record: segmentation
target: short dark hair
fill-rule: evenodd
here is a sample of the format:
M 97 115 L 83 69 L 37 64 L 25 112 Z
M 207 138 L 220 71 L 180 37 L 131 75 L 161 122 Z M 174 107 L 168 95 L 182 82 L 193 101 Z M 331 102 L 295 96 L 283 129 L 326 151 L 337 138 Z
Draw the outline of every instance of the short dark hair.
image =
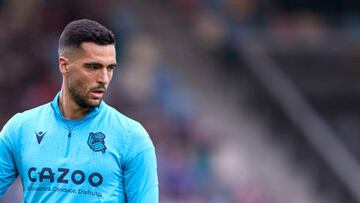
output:
M 73 21 L 66 25 L 66 26 L 61 34 L 59 39 L 58 50 L 59 55 L 63 54 L 67 48 L 79 48 L 83 42 L 93 42 L 99 45 L 106 45 L 115 44 L 115 39 L 114 35 L 111 30 L 107 29 L 106 27 L 95 21 L 87 19 L 82 19 Z

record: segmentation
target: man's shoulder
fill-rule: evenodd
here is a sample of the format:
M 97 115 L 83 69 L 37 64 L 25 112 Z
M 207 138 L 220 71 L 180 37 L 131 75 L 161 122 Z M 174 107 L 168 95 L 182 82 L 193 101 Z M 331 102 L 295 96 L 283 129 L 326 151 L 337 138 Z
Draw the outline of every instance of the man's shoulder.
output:
M 109 112 L 109 117 L 111 120 L 112 121 L 117 123 L 124 127 L 128 127 L 130 128 L 135 126 L 140 125 L 139 122 L 134 119 L 129 117 L 130 116 L 125 115 L 113 107 L 109 105 L 106 104 L 107 110 L 108 114 Z
M 50 112 L 51 108 L 51 103 L 47 103 L 42 105 L 18 113 L 13 116 L 10 120 L 11 121 L 20 124 L 18 123 L 23 123 L 27 121 L 34 120 L 36 119 L 37 121 L 40 117 L 44 116 L 48 116 Z
M 114 126 L 116 128 L 121 128 L 120 131 L 125 132 L 132 137 L 138 137 L 136 136 L 144 137 L 148 137 L 147 133 L 144 128 L 140 122 L 132 118 L 127 116 L 120 112 L 118 110 L 111 106 L 107 105 L 107 108 L 109 113 L 107 117 Z
M 48 109 L 51 108 L 49 103 L 30 109 L 26 110 L 22 112 L 17 113 L 11 117 L 5 125 L 4 128 L 12 128 L 17 129 L 25 124 L 30 124 L 34 121 L 39 119 L 42 115 L 48 115 L 49 113 Z

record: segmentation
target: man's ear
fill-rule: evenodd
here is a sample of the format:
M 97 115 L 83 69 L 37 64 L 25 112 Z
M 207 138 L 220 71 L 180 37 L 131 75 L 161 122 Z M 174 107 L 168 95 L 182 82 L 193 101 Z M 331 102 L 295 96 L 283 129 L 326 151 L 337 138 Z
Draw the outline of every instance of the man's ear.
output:
M 69 61 L 66 57 L 62 56 L 60 56 L 59 59 L 59 69 L 61 74 L 63 75 L 67 75 L 69 71 L 68 68 L 69 70 Z

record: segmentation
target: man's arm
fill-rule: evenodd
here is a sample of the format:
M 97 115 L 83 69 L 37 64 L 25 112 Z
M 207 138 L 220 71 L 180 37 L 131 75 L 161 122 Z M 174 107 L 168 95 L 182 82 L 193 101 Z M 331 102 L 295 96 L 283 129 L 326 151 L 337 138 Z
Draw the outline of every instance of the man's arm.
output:
M 144 134 L 140 138 L 135 140 L 134 144 L 129 145 L 133 147 L 129 150 L 133 152 L 126 162 L 124 168 L 124 174 L 126 198 L 128 203 L 159 203 L 157 167 L 155 151 L 154 147 L 148 135 L 142 127 L 141 127 L 140 131 Z M 135 135 L 135 137 L 139 137 Z
M 10 120 L 4 127 L 0 133 L 0 198 L 2 198 L 4 194 L 9 187 L 15 180 L 18 175 L 17 169 L 16 169 L 12 146 L 11 141 L 12 131 L 13 133 L 14 127 L 12 124 L 13 120 Z

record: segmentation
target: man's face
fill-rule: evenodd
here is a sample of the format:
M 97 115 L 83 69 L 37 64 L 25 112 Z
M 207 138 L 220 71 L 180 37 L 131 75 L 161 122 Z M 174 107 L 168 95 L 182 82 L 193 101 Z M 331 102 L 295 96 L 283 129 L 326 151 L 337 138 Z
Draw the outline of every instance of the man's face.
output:
M 105 95 L 105 93 L 113 75 L 113 70 L 116 66 L 116 54 L 114 45 L 98 45 L 92 42 L 81 43 L 81 49 L 71 56 L 67 58 L 68 64 L 67 73 L 63 73 L 66 90 L 75 103 L 84 108 L 89 108 L 98 106 Z

